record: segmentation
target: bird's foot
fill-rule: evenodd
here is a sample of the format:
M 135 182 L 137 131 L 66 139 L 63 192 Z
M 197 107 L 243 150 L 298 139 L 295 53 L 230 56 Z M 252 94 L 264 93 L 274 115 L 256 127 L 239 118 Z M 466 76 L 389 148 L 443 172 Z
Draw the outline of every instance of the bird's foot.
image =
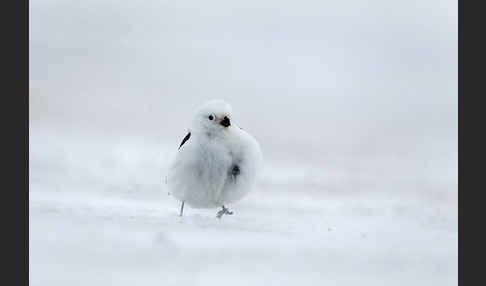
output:
M 226 214 L 227 215 L 233 215 L 233 212 L 231 211 L 223 205 L 221 210 L 217 212 L 217 213 L 216 217 L 220 219 L 222 216 Z

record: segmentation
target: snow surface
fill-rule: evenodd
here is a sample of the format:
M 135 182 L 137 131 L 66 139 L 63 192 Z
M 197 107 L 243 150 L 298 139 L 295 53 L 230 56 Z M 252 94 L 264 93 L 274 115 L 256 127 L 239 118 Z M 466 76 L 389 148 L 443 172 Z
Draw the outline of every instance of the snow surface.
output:
M 298 1 L 191 1 L 31 0 L 30 5 L 30 142 L 29 255 L 30 285 L 212 285 L 457 285 L 457 1 Z M 256 137 L 263 150 L 264 172 L 253 193 L 230 207 L 236 215 L 215 219 L 216 209 L 198 210 L 186 207 L 184 218 L 178 217 L 179 203 L 167 194 L 164 179 L 170 162 L 186 132 L 196 106 L 211 98 L 221 98 L 232 104 L 235 122 Z
M 114 139 L 96 140 L 81 138 L 71 139 L 44 132 L 31 135 L 30 245 L 30 285 L 213 285 L 219 283 L 234 285 L 295 285 L 299 283 L 341 285 L 455 285 L 457 280 L 457 214 L 455 186 L 438 182 L 417 182 L 411 178 L 391 179 L 384 176 L 356 178 L 350 175 L 327 172 L 301 166 L 287 167 L 267 165 L 264 178 L 253 193 L 241 202 L 231 206 L 236 215 L 215 219 L 216 210 L 198 210 L 187 207 L 184 218 L 177 217 L 179 203 L 168 196 L 161 176 L 167 165 L 166 159 L 177 148 L 165 148 L 146 141 L 131 144 Z

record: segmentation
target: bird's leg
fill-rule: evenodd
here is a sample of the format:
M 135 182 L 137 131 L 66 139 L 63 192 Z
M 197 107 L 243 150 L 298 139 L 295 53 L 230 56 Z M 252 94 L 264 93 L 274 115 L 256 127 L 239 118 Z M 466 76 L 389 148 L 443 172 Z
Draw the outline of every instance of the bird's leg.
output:
M 218 211 L 216 216 L 217 218 L 221 218 L 222 216 L 226 214 L 228 215 L 232 215 L 234 213 L 231 211 L 223 205 L 222 208 L 222 210 Z
M 182 218 L 184 206 L 184 202 L 183 200 L 181 204 L 179 216 L 181 216 Z
M 223 205 L 222 207 L 225 211 L 225 214 L 232 215 L 233 215 L 233 211 L 231 211 Z

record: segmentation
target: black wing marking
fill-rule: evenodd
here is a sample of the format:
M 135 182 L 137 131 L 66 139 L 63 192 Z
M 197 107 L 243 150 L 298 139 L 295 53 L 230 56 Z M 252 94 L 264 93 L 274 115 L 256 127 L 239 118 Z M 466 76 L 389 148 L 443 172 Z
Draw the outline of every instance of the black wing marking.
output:
M 240 169 L 238 165 L 236 164 L 234 164 L 229 170 L 229 178 L 230 182 L 236 183 L 237 176 L 240 174 Z
M 239 175 L 240 174 L 240 170 L 239 166 L 235 164 L 231 169 L 231 175 L 235 177 Z
M 190 138 L 191 134 L 189 131 L 188 134 L 185 136 L 178 149 L 180 149 L 189 138 Z

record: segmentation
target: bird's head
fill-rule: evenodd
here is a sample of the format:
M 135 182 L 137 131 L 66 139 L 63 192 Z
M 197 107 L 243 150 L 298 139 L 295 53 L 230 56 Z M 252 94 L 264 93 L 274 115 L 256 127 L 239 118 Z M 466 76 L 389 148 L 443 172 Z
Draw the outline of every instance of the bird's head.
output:
M 206 103 L 197 110 L 196 115 L 194 119 L 193 125 L 194 129 L 200 130 L 210 134 L 219 134 L 217 133 L 229 129 L 231 125 L 231 106 L 227 103 L 221 100 L 211 100 Z

